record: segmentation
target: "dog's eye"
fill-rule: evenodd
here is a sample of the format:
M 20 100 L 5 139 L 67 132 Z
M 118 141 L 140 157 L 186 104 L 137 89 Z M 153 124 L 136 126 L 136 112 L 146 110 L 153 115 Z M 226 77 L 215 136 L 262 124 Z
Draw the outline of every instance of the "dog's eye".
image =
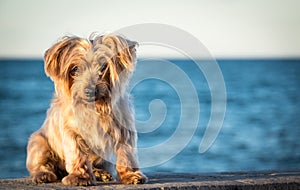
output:
M 101 75 L 107 67 L 107 63 L 103 63 L 105 64 L 101 64 L 103 65 L 101 66 L 99 72 L 100 70 Z
M 75 76 L 76 72 L 78 72 L 78 66 L 75 66 L 71 69 L 70 74 L 71 76 Z

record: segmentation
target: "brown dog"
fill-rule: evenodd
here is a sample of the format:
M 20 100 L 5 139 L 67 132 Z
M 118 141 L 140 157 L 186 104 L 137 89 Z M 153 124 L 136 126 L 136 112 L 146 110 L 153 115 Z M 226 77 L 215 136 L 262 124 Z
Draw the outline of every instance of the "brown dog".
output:
M 110 162 L 112 153 L 115 154 L 117 175 L 120 181 L 125 184 L 132 184 L 145 183 L 147 179 L 138 168 L 136 152 L 136 143 L 137 137 L 134 124 L 134 115 L 126 88 L 136 63 L 135 49 L 136 43 L 115 35 L 107 35 L 103 36 L 94 36 L 91 41 L 77 37 L 65 37 L 45 52 L 45 72 L 55 83 L 55 94 L 43 125 L 39 130 L 32 134 L 29 140 L 27 150 L 27 167 L 34 182 L 39 183 L 53 182 L 59 179 L 66 185 L 96 185 L 96 180 L 103 181 L 108 181 L 112 179 Z

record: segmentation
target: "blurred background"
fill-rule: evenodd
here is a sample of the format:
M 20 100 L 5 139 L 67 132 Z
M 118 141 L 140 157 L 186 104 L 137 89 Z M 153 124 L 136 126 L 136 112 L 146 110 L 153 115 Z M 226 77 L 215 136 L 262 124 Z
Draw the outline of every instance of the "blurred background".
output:
M 131 25 L 143 23 L 158 23 L 171 25 L 183 30 L 194 36 L 205 46 L 216 60 L 224 78 L 227 96 L 227 108 L 222 128 L 216 140 L 209 150 L 200 154 L 198 148 L 210 118 L 211 104 L 211 93 L 205 77 L 191 59 L 167 48 L 145 48 L 141 45 L 137 52 L 139 61 L 148 58 L 166 60 L 177 66 L 189 76 L 198 93 L 200 105 L 199 123 L 193 136 L 183 150 L 167 161 L 152 167 L 142 168 L 146 172 L 209 172 L 267 170 L 292 170 L 300 168 L 300 95 L 300 2 L 296 0 L 279 1 L 275 0 L 253 1 L 240 0 L 182 1 L 159 1 L 155 0 L 150 2 L 130 1 L 64 0 L 43 1 L 33 0 L 24 1 L 12 0 L 0 0 L 0 156 L 0 178 L 11 178 L 29 176 L 25 166 L 27 140 L 32 132 L 40 128 L 46 116 L 46 112 L 53 94 L 53 83 L 45 76 L 43 68 L 43 52 L 56 42 L 59 37 L 70 34 L 87 37 L 93 32 L 112 32 Z M 165 103 L 167 110 L 165 119 L 156 130 L 146 133 L 139 133 L 139 147 L 154 146 L 167 140 L 175 131 L 180 118 L 181 103 L 176 92 L 169 84 L 154 80 L 147 80 L 138 85 L 132 91 L 137 120 L 147 120 L 150 116 L 148 108 L 151 100 L 158 99 Z M 149 159 L 156 159 L 163 155 L 149 155 Z M 137 65 L 137 70 L 142 70 L 141 66 Z M 189 55 L 196 58 L 200 55 Z

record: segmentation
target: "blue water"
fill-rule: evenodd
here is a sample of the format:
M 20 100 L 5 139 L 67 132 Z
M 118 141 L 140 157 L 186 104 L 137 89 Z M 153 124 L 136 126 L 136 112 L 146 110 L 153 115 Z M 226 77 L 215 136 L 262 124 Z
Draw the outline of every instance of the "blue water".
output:
M 211 105 L 211 99 L 210 90 L 204 75 L 199 72 L 192 61 L 184 60 L 171 60 L 170 62 L 187 73 L 198 93 L 200 108 L 200 120 L 194 135 L 185 148 L 165 163 L 142 169 L 146 172 L 158 171 L 179 172 L 211 172 L 257 170 L 288 169 L 300 169 L 300 60 L 219 60 L 218 63 L 223 75 L 226 87 L 227 99 L 227 106 L 225 118 L 222 128 L 216 140 L 209 150 L 201 154 L 197 151 L 210 117 Z M 43 62 L 39 60 L 0 60 L 0 67 L 0 155 L 0 178 L 10 178 L 28 176 L 25 166 L 26 154 L 26 146 L 29 135 L 40 127 L 45 118 L 47 109 L 53 93 L 53 84 L 45 75 L 43 69 Z M 154 146 L 164 142 L 175 132 L 180 116 L 180 101 L 175 89 L 167 83 L 162 81 L 149 79 L 142 82 L 132 90 L 137 120 L 145 120 L 150 119 L 149 104 L 153 99 L 158 99 L 165 103 L 167 110 L 166 116 L 158 128 L 146 133 L 139 133 L 139 148 Z M 142 159 L 159 159 L 164 153 L 163 149 L 160 153 Z M 168 71 L 161 71 L 157 72 L 167 73 Z M 190 130 L 188 125 L 185 130 Z M 182 143 L 179 138 L 177 143 Z

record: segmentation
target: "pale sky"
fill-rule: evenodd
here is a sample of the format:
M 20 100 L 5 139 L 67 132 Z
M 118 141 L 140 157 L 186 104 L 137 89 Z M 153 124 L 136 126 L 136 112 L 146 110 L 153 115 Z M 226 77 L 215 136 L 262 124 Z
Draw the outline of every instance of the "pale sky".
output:
M 300 0 L 184 0 L 180 1 L 172 0 L 153 0 L 149 1 L 135 0 L 130 1 L 102 0 L 0 0 L 0 58 L 18 57 L 25 58 L 42 58 L 44 51 L 52 45 L 60 36 L 72 34 L 84 37 L 88 37 L 90 33 L 97 31 L 101 33 L 105 32 L 114 31 L 127 26 L 144 23 L 158 23 L 172 25 L 188 32 L 193 35 L 205 45 L 213 56 L 217 58 L 240 58 L 255 57 L 259 58 L 282 57 L 300 57 Z M 144 57 L 148 54 L 160 56 L 165 56 L 163 51 L 143 52 Z

